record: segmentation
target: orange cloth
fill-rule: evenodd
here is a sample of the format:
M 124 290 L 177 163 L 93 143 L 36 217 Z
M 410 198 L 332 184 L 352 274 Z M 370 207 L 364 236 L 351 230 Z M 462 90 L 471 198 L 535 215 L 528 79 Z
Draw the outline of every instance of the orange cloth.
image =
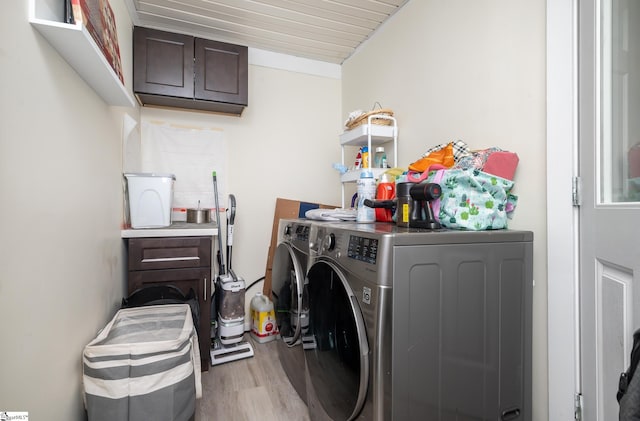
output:
M 422 172 L 426 171 L 430 166 L 434 164 L 438 164 L 442 165 L 447 168 L 454 166 L 453 143 L 449 143 L 447 146 L 437 151 L 432 152 L 428 155 L 409 165 L 409 170 L 413 171 Z

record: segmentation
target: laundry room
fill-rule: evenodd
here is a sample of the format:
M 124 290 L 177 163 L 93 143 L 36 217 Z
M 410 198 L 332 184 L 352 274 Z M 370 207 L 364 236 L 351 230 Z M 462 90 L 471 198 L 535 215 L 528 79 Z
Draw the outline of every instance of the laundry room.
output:
M 108 0 L 115 24 L 120 61 L 119 73 L 103 55 L 95 65 L 82 42 L 57 33 L 77 24 L 54 22 L 65 1 L 32 0 L 5 3 L 1 26 L 7 40 L 0 53 L 3 74 L 1 168 L 4 177 L 0 287 L 2 347 L 0 410 L 27 414 L 32 419 L 87 420 L 83 352 L 106 328 L 131 294 L 148 281 L 150 270 L 174 271 L 175 256 L 145 254 L 147 243 L 160 250 L 158 238 L 139 237 L 132 223 L 127 174 L 174 174 L 170 222 L 187 224 L 187 210 L 206 210 L 206 223 L 189 225 L 195 235 L 177 235 L 176 247 L 186 251 L 190 270 L 205 270 L 188 278 L 199 302 L 200 318 L 192 320 L 199 340 L 188 345 L 199 350 L 202 388 L 195 411 L 195 420 L 211 420 L 220 408 L 233 420 L 299 419 L 310 419 L 306 398 L 292 382 L 279 356 L 287 340 L 260 342 L 250 337 L 251 302 L 257 293 L 280 295 L 284 285 L 267 283 L 269 259 L 283 258 L 272 245 L 282 243 L 277 204 L 285 202 L 350 210 L 357 182 L 342 182 L 341 166 L 353 167 L 360 147 L 341 144 L 350 114 L 392 110 L 394 139 L 384 145 L 389 169 L 407 170 L 435 147 L 462 141 L 471 152 L 498 148 L 519 157 L 509 193 L 518 199 L 507 229 L 480 232 L 502 232 L 506 242 L 527 243 L 517 258 L 531 274 L 528 347 L 530 382 L 523 390 L 529 405 L 525 417 L 517 419 L 514 407 L 502 408 L 512 419 L 547 420 L 553 403 L 548 382 L 547 233 L 548 169 L 547 100 L 547 1 L 464 0 L 327 1 L 328 10 L 307 1 L 205 2 L 194 0 L 182 2 L 192 27 L 177 19 L 147 20 L 175 2 Z M 246 103 L 232 109 L 198 109 L 183 105 L 151 104 L 136 90 L 134 30 L 138 26 L 246 47 Z M 211 307 L 216 281 L 231 271 L 219 269 L 221 263 L 244 280 L 244 340 L 256 355 L 212 366 L 209 338 L 202 338 L 210 323 L 223 325 Z M 293 228 L 290 239 L 295 250 L 297 240 L 322 240 L 319 247 L 328 247 L 331 235 L 319 225 Z M 206 27 L 204 3 L 220 3 L 219 15 L 231 20 L 216 32 Z M 337 251 L 362 246 L 372 236 L 335 232 Z M 364 392 L 352 398 L 365 419 L 378 420 L 374 406 Z M 357 287 L 358 298 L 373 282 L 372 299 L 383 297 L 384 286 L 366 278 Z M 274 13 L 268 28 L 251 29 L 252 19 Z M 405 238 L 380 239 L 380 247 L 407 247 Z M 332 418 L 358 419 L 360 413 L 335 411 Z M 469 244 L 468 237 L 436 237 L 440 241 Z M 304 205 L 282 219 L 295 220 L 309 210 Z M 346 22 L 338 16 L 350 11 L 367 17 Z M 335 42 L 333 32 L 346 32 L 350 45 Z M 290 37 L 277 34 L 277 26 L 293 27 Z M 372 359 L 379 357 L 375 340 L 367 344 Z M 357 257 L 356 271 L 366 272 L 364 255 Z M 412 244 L 435 254 L 431 243 Z M 392 252 L 385 248 L 379 255 L 390 261 Z M 83 43 L 92 36 L 82 27 Z M 287 333 L 295 335 L 301 319 Z M 508 232 L 530 233 L 509 238 Z M 228 226 L 234 225 L 230 247 Z M 321 268 L 312 279 L 326 276 Z M 376 319 L 366 311 L 362 320 Z M 279 303 L 271 296 L 276 315 Z M 498 255 L 512 256 L 500 247 Z M 368 150 L 371 163 L 376 150 Z M 302 375 L 298 382 L 313 381 Z

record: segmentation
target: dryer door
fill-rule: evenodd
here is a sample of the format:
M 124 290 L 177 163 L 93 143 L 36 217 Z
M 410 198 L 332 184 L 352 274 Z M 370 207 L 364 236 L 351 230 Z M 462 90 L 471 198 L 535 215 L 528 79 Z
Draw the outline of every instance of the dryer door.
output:
M 306 329 L 307 315 L 304 310 L 302 293 L 304 284 L 307 257 L 298 252 L 287 242 L 279 243 L 276 250 L 272 267 L 272 292 L 277 323 L 281 338 L 289 346 L 293 346 L 300 337 L 302 327 Z
M 363 318 L 357 300 L 344 275 L 332 262 L 316 261 L 307 274 L 309 297 L 309 329 L 303 340 L 308 373 L 308 380 L 313 388 L 313 392 L 328 416 L 335 420 L 354 420 L 361 410 L 365 400 L 369 378 L 369 350 Z

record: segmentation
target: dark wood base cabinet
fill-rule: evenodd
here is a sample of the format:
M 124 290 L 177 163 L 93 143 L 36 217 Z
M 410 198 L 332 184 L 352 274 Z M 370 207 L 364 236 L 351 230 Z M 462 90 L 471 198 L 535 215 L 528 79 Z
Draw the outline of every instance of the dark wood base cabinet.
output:
M 200 313 L 197 328 L 202 371 L 207 371 L 210 363 L 210 343 L 211 269 L 212 237 L 163 237 L 159 238 L 128 238 L 128 295 L 145 286 L 160 285 L 174 285 L 186 296 L 192 288 L 198 298 Z

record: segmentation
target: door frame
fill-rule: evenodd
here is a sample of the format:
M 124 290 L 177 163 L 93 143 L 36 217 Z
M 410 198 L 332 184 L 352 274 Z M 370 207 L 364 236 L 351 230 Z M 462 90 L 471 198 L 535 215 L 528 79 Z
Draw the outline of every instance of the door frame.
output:
M 580 389 L 579 324 L 579 219 L 578 208 L 573 205 L 573 180 L 578 174 L 578 53 L 577 0 L 547 0 L 547 42 L 546 46 L 547 68 L 547 137 L 546 141 L 547 151 L 547 272 L 548 388 L 549 420 L 574 420 L 575 398 Z

